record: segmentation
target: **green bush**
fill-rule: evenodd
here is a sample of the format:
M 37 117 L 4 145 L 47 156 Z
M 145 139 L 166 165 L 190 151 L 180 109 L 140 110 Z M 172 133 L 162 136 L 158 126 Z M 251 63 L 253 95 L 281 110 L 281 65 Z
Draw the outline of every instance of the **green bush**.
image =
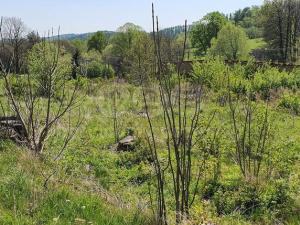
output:
M 82 90 L 87 91 L 89 86 L 89 80 L 85 77 L 80 76 L 75 80 L 73 80 L 74 84 L 77 85 L 80 90 Z
M 114 75 L 114 71 L 112 67 L 110 66 L 104 66 L 104 67 L 102 71 L 102 76 L 106 78 L 112 78 Z
M 255 62 L 255 59 L 254 58 L 250 58 L 248 62 L 244 67 L 244 75 L 246 79 L 253 79 L 254 76 L 258 69 L 258 67 Z
M 54 95 L 60 90 L 65 80 L 70 78 L 71 72 L 71 55 L 67 54 L 54 43 L 47 42 L 45 43 L 38 43 L 29 51 L 27 59 L 28 61 L 28 69 L 30 76 L 31 82 L 34 82 L 33 85 L 37 92 L 40 96 L 44 96 L 47 94 L 49 86 L 49 80 L 51 76 L 52 94 Z
M 120 157 L 117 161 L 117 166 L 122 167 L 124 167 L 128 169 L 140 164 L 144 162 L 145 163 L 146 163 L 152 160 L 151 154 L 149 150 L 146 148 L 142 147 L 138 140 L 138 142 L 135 147 L 136 150 L 131 152 L 126 152 L 120 153 Z
M 213 202 L 219 215 L 227 215 L 233 213 L 237 211 L 244 215 L 249 215 L 254 213 L 254 211 L 258 209 L 260 205 L 259 198 L 259 193 L 257 187 L 249 183 L 237 182 L 239 183 L 233 183 L 224 185 L 220 185 L 212 197 Z
M 287 183 L 286 180 L 278 180 L 273 183 L 273 185 L 269 185 L 264 189 L 260 195 L 260 199 L 263 207 L 272 211 L 275 212 L 279 211 L 284 212 L 283 210 L 286 208 L 287 204 L 290 200 L 288 195 L 289 191 L 290 191 Z
M 222 60 L 212 60 L 208 59 L 208 61 L 204 63 L 199 63 L 197 62 L 193 64 L 193 68 L 192 81 L 195 82 L 199 83 L 206 86 L 206 87 L 211 88 L 214 90 L 218 90 L 223 87 L 226 86 L 227 82 L 227 78 L 225 74 L 227 67 Z
M 254 183 L 238 180 L 234 182 L 228 183 L 221 183 L 213 180 L 206 183 L 205 187 L 203 188 L 202 197 L 205 199 L 211 199 L 216 209 L 216 212 L 220 215 L 229 215 L 238 212 L 243 215 L 249 217 L 258 216 L 266 214 L 270 214 L 278 216 L 283 216 L 278 213 L 280 212 L 287 212 L 292 205 L 292 201 L 288 194 L 290 191 L 289 187 L 286 181 L 280 180 L 273 181 L 266 184 L 262 184 L 258 185 Z
M 231 91 L 236 94 L 243 95 L 247 94 L 247 93 L 250 88 L 248 80 L 246 80 L 240 77 L 236 76 L 232 77 L 231 76 L 230 83 Z
M 281 88 L 286 88 L 290 89 L 294 88 L 296 84 L 295 80 L 295 76 L 291 73 L 290 74 L 284 71 L 280 72 L 277 68 L 266 66 L 255 73 L 254 78 L 252 81 L 252 85 L 253 91 L 260 94 L 261 95 L 263 99 L 269 99 L 271 96 L 271 90 L 277 90 Z
M 87 77 L 90 78 L 99 78 L 97 77 L 105 78 L 109 78 L 113 77 L 114 73 L 114 71 L 111 66 L 107 66 L 95 61 L 93 62 L 91 62 L 87 67 Z
M 284 94 L 281 98 L 279 103 L 279 107 L 284 108 L 289 110 L 293 113 L 297 115 L 299 115 L 300 111 L 300 102 L 297 96 L 292 95 L 288 94 Z

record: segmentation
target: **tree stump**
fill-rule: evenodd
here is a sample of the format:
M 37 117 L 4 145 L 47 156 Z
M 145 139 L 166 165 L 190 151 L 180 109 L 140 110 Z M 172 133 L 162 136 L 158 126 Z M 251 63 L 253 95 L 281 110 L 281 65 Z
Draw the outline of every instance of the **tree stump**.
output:
M 135 149 L 136 139 L 134 136 L 128 136 L 119 141 L 117 147 L 117 151 L 133 151 Z

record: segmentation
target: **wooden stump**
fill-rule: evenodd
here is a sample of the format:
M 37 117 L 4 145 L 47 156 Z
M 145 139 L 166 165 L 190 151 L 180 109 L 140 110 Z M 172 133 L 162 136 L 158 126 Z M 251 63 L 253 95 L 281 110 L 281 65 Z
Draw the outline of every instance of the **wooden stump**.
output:
M 136 138 L 133 136 L 128 136 L 124 138 L 118 142 L 117 151 L 133 151 L 135 148 Z

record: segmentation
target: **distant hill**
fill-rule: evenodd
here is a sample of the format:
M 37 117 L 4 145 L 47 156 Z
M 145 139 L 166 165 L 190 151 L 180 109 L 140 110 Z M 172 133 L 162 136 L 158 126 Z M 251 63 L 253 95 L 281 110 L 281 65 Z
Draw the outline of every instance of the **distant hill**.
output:
M 90 36 L 96 32 L 90 32 L 90 33 L 74 34 L 75 33 L 67 34 L 63 34 L 59 36 L 60 39 L 61 40 L 77 40 L 75 39 L 85 40 L 89 38 L 89 36 Z M 101 31 L 103 32 L 109 37 L 113 35 L 116 32 L 112 31 Z M 59 37 L 57 36 L 55 36 L 51 38 L 57 39 Z
M 178 36 L 179 34 L 184 33 L 185 30 L 185 26 L 181 25 L 180 26 L 176 26 L 162 29 L 160 32 L 165 35 L 169 37 L 174 38 Z M 192 26 L 190 25 L 187 26 L 187 31 L 189 31 L 190 30 Z
M 180 34 L 184 32 L 184 26 L 175 26 L 173 27 L 165 28 L 159 31 L 163 34 L 169 37 L 173 38 Z M 73 40 L 78 39 L 85 40 L 89 38 L 89 36 L 90 36 L 96 32 L 89 32 L 91 33 L 87 33 L 75 34 L 74 33 L 68 34 L 64 34 L 60 35 L 60 40 Z M 109 37 L 110 37 L 116 33 L 118 31 L 101 31 L 103 32 Z M 55 36 L 51 38 L 57 39 L 58 37 L 59 36 Z M 188 31 L 191 27 L 191 25 L 188 25 Z

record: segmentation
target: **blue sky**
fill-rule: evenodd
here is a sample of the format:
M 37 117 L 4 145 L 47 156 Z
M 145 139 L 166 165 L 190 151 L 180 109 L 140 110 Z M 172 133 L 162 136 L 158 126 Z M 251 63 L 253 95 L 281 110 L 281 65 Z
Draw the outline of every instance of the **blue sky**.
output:
M 36 30 L 41 34 L 52 28 L 57 29 L 60 25 L 61 29 L 61 33 L 76 33 L 91 32 L 99 30 L 115 30 L 120 26 L 127 22 L 132 22 L 141 26 L 147 31 L 151 30 L 151 3 L 154 2 L 156 10 L 156 14 L 159 16 L 161 27 L 167 27 L 182 24 L 186 18 L 189 24 L 198 20 L 207 13 L 213 11 L 217 10 L 227 14 L 243 7 L 262 4 L 263 0 L 168 0 L 0 0 L 0 16 L 13 16 L 21 18 L 29 28 Z

